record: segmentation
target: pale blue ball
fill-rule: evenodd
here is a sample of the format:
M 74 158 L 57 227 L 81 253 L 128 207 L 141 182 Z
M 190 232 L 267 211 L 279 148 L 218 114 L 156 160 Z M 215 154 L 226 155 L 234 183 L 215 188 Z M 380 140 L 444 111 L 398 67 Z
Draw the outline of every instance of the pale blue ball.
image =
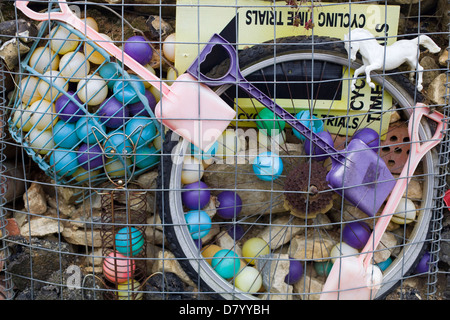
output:
M 88 117 L 83 117 L 78 120 L 76 124 L 76 133 L 78 137 L 82 142 L 86 143 L 93 144 L 97 143 L 98 138 L 98 141 L 102 141 L 106 132 L 106 128 L 104 124 L 100 124 L 100 120 Z
M 130 75 L 130 79 L 119 79 L 115 81 L 113 88 L 114 96 L 118 101 L 123 103 L 123 105 L 136 103 L 140 101 L 140 99 L 137 92 L 140 92 L 144 97 L 145 93 L 145 87 L 142 81 L 138 76 L 134 75 Z
M 117 131 L 110 134 L 105 142 L 104 147 L 105 153 L 109 156 L 120 156 L 124 157 L 131 156 L 134 151 L 133 145 L 130 139 L 123 133 Z
M 139 146 L 150 143 L 154 139 L 156 135 L 156 127 L 152 119 L 145 117 L 134 117 L 128 121 L 126 125 L 125 130 L 126 135 L 130 137 L 131 141 L 136 145 Z
M 187 226 L 191 235 L 193 239 L 198 239 L 202 238 L 207 235 L 210 231 L 211 227 L 211 219 L 205 211 L 201 210 L 191 210 L 185 214 L 185 219 L 187 223 Z
M 61 148 L 72 149 L 77 145 L 80 140 L 76 132 L 76 124 L 63 121 L 59 120 L 55 125 L 52 132 L 53 134 L 53 138 L 56 147 Z
M 59 148 L 61 149 L 56 149 L 50 154 L 49 163 L 54 170 L 58 176 L 68 176 L 73 175 L 78 168 L 79 164 L 77 158 L 77 153 L 71 150 Z
M 296 118 L 299 119 L 302 124 L 307 127 L 315 133 L 319 133 L 319 132 L 323 131 L 324 127 L 323 121 L 319 119 L 313 115 L 312 118 L 309 111 L 301 111 L 296 114 Z M 302 141 L 306 140 L 304 136 L 297 131 L 297 130 L 293 129 L 293 133 L 296 137 Z
M 270 152 L 265 152 L 258 155 L 255 159 L 253 163 L 253 170 L 256 175 L 260 179 L 264 181 L 272 181 L 280 177 L 282 173 L 283 169 L 283 163 L 281 159 L 277 154 Z
M 153 166 L 159 162 L 160 158 L 159 154 L 154 146 L 142 145 L 137 148 L 136 153 L 135 163 L 138 168 L 143 169 L 149 168 Z

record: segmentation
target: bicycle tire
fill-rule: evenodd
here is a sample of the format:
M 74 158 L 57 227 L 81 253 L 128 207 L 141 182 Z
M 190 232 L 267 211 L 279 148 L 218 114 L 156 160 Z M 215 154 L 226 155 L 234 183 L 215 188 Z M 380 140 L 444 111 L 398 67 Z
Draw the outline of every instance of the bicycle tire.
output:
M 186 140 L 176 138 L 171 134 L 166 137 L 163 148 L 163 158 L 161 162 L 158 188 L 164 190 L 159 196 L 158 201 L 161 217 L 170 248 L 185 271 L 204 293 L 217 299 L 255 299 L 254 295 L 241 292 L 215 272 L 198 253 L 199 249 L 195 247 L 183 222 L 183 207 L 181 203 L 180 188 L 180 164 L 173 164 L 173 155 L 183 158 L 189 144 Z M 265 67 L 289 61 L 308 60 L 323 61 L 350 66 L 354 70 L 361 65 L 361 61 L 350 62 L 342 42 L 338 39 L 326 37 L 310 37 L 299 36 L 278 39 L 274 42 L 256 46 L 243 50 L 239 54 L 239 64 L 244 77 Z M 424 249 L 429 227 L 432 212 L 431 207 L 434 177 L 436 170 L 435 151 L 428 153 L 422 161 L 425 174 L 423 184 L 424 195 L 422 201 L 422 209 L 419 214 L 416 225 L 409 239 L 410 243 L 403 248 L 399 255 L 404 257 L 384 271 L 384 280 L 386 284 L 378 291 L 376 299 L 382 299 L 388 295 L 407 274 L 414 268 Z M 419 102 L 424 102 L 424 96 L 416 91 L 415 87 L 405 75 L 394 70 L 387 73 L 372 74 L 373 81 L 381 85 L 397 101 L 398 107 L 405 117 L 409 117 L 410 107 Z M 431 137 L 431 129 L 426 122 L 421 123 L 419 135 L 421 141 Z M 213 68 L 209 74 L 212 77 L 216 77 L 229 67 L 227 61 Z M 222 86 L 215 90 L 218 95 L 222 95 L 230 86 Z

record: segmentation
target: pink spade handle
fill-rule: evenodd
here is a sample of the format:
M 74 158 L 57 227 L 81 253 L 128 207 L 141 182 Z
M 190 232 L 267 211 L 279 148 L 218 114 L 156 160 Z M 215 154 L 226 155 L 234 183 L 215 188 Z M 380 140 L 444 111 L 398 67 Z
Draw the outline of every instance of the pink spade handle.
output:
M 414 172 L 424 155 L 434 147 L 440 143 L 443 136 L 443 130 L 445 126 L 442 120 L 444 116 L 438 112 L 430 112 L 429 108 L 422 104 L 416 104 L 409 120 L 409 124 L 408 129 L 411 140 L 411 144 L 409 156 L 409 160 L 405 165 L 377 222 L 371 236 L 361 253 L 366 253 L 359 256 L 360 260 L 364 260 L 365 268 L 369 265 L 375 249 L 376 249 L 390 221 L 392 216 L 398 205 Z M 437 127 L 434 136 L 428 141 L 421 143 L 418 135 L 420 120 L 425 116 L 437 122 Z
M 116 46 L 91 27 L 87 25 L 72 12 L 66 2 L 62 0 L 58 0 L 58 2 L 61 12 L 52 11 L 54 12 L 39 13 L 32 10 L 27 6 L 30 1 L 15 0 L 15 6 L 22 11 L 25 15 L 34 20 L 40 21 L 51 20 L 55 20 L 63 22 L 71 26 L 86 35 L 86 37 L 94 42 L 135 72 L 142 78 L 147 81 L 157 89 L 161 91 L 164 96 L 167 96 L 170 91 L 170 86 L 163 82 L 146 68 Z

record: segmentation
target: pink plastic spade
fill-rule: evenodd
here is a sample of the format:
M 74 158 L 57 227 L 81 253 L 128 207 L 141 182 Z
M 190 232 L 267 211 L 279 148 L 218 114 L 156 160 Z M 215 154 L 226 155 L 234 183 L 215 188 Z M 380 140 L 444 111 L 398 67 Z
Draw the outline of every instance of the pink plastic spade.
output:
M 411 148 L 408 161 L 406 162 L 400 175 L 384 208 L 366 245 L 358 256 L 350 256 L 337 258 L 328 276 L 320 297 L 321 300 L 369 300 L 374 298 L 382 281 L 382 274 L 371 263 L 374 250 L 376 249 L 389 223 L 393 213 L 397 207 L 415 170 L 423 156 L 440 142 L 443 136 L 442 132 L 444 128 L 443 115 L 437 112 L 430 113 L 429 109 L 423 105 L 417 105 L 414 109 L 409 121 L 408 129 L 411 140 Z M 436 130 L 432 139 L 421 144 L 418 136 L 420 119 L 425 116 L 437 122 Z
M 216 94 L 207 86 L 199 83 L 197 79 L 186 73 L 179 76 L 175 82 L 170 86 L 163 82 L 155 75 L 92 28 L 87 25 L 72 12 L 65 1 L 58 1 L 61 12 L 54 11 L 42 13 L 35 12 L 27 6 L 29 1 L 16 0 L 15 4 L 25 15 L 34 20 L 40 21 L 51 20 L 60 21 L 69 25 L 86 35 L 87 38 L 94 42 L 156 88 L 161 91 L 163 96 L 155 109 L 155 116 L 166 126 L 204 151 L 208 150 L 223 132 L 237 113 L 232 109 Z

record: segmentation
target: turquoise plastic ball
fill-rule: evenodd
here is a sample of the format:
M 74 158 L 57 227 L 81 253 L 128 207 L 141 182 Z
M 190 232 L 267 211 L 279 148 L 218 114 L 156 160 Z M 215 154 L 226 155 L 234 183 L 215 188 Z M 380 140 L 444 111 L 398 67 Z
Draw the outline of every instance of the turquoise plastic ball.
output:
M 120 78 L 121 77 L 121 73 L 122 67 L 118 64 L 114 62 L 110 62 L 103 65 L 99 70 L 99 74 L 107 83 L 108 88 L 112 90 L 116 82 L 115 80 Z
M 155 147 L 154 146 L 142 145 L 137 148 L 136 153 L 135 163 L 138 168 L 142 169 L 149 168 L 156 164 L 160 159 L 159 155 Z
M 211 264 L 213 268 L 222 278 L 227 279 L 234 277 L 237 272 L 239 271 L 240 267 L 240 260 L 238 255 L 234 251 L 226 249 L 222 249 L 217 252 L 212 259 Z
M 305 110 L 306 111 L 301 111 L 296 114 L 296 118 L 300 120 L 300 122 L 311 130 L 315 133 L 318 133 L 324 130 L 324 126 L 323 121 L 319 119 L 313 115 L 312 118 L 310 112 Z M 296 137 L 302 141 L 304 141 L 305 137 L 297 131 L 298 130 L 293 129 L 293 133 Z
M 112 133 L 108 137 L 105 142 L 104 149 L 107 156 L 111 157 L 116 156 L 127 157 L 132 155 L 134 150 L 133 145 L 130 139 L 123 133 L 117 131 Z
M 201 210 L 191 210 L 185 214 L 185 218 L 187 225 L 189 231 L 193 239 L 200 239 L 207 235 L 210 231 L 211 227 L 211 219 L 205 211 Z
M 76 124 L 59 120 L 55 125 L 52 132 L 53 134 L 53 138 L 56 147 L 61 148 L 71 149 L 77 145 L 80 140 L 76 133 Z
M 140 101 L 139 97 L 137 92 L 140 92 L 143 96 L 145 93 L 145 87 L 143 83 L 139 77 L 135 75 L 130 75 L 131 79 L 117 80 L 113 88 L 114 96 L 118 101 L 123 103 L 123 105 L 136 103 Z
M 126 135 L 130 137 L 131 141 L 137 146 L 139 146 L 150 143 L 154 139 L 156 135 L 156 127 L 152 119 L 145 117 L 134 117 L 128 121 L 126 125 L 125 130 Z
M 50 155 L 49 164 L 53 168 L 57 175 L 62 176 L 68 176 L 73 175 L 78 168 L 79 165 L 77 159 L 77 152 L 71 152 L 70 150 L 66 149 L 59 148 L 54 150 Z
M 216 141 L 209 149 L 208 151 L 203 151 L 193 144 L 191 144 L 191 153 L 195 158 L 203 160 L 207 160 L 215 156 L 216 153 L 219 147 L 219 143 Z
M 127 256 L 136 256 L 142 251 L 144 243 L 144 238 L 143 234 L 139 230 L 134 227 L 124 227 L 117 232 L 115 236 L 115 242 L 116 250 L 121 253 Z
M 78 137 L 81 141 L 85 143 L 94 144 L 98 141 L 102 141 L 106 132 L 106 128 L 105 125 L 100 123 L 99 119 L 85 117 L 79 119 L 76 124 L 76 133 Z M 97 122 L 96 124 L 95 119 Z
M 272 181 L 280 177 L 283 170 L 283 163 L 281 159 L 277 154 L 270 152 L 265 152 L 258 155 L 255 159 L 253 163 L 253 170 L 259 179 L 265 181 Z

